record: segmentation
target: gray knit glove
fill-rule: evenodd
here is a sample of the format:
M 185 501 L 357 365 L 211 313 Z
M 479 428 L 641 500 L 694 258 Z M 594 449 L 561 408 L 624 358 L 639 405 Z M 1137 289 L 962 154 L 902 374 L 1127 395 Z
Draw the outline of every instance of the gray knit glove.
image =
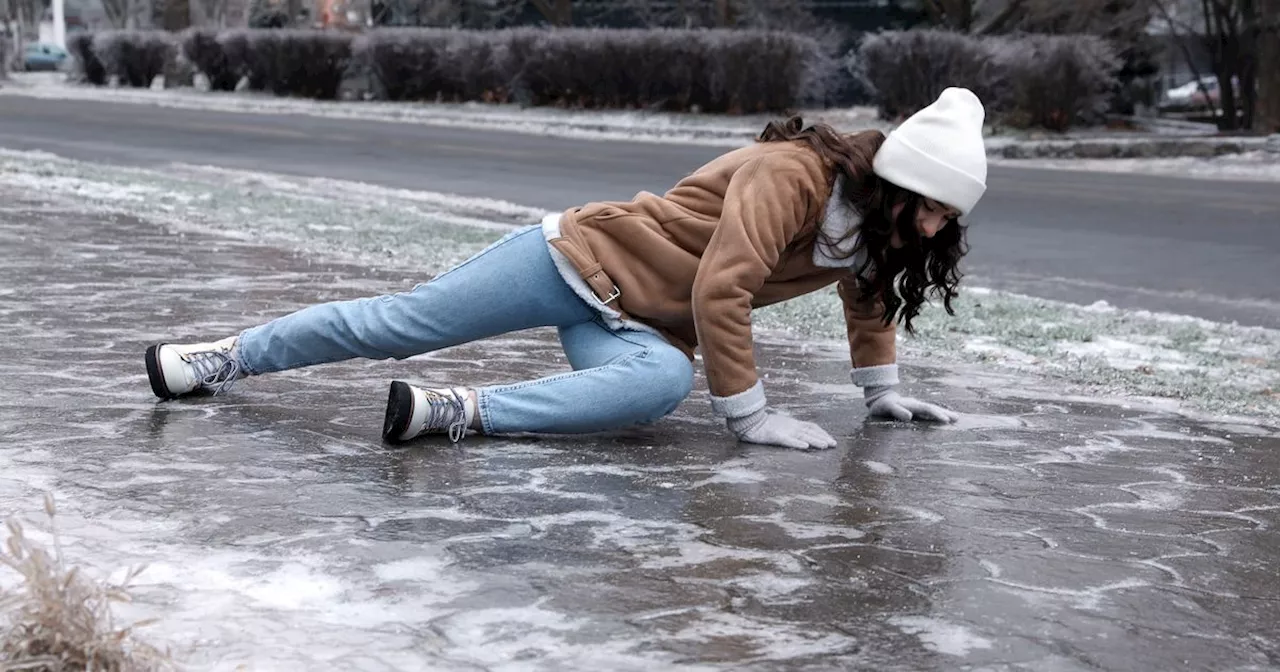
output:
M 942 407 L 909 397 L 905 397 L 896 391 L 896 387 L 899 382 L 896 364 L 852 369 L 851 376 L 854 384 L 863 388 L 865 402 L 872 416 L 888 418 L 901 421 L 924 420 L 946 423 L 951 423 L 960 419 L 957 414 Z
M 835 447 L 837 442 L 832 436 L 816 424 L 798 419 L 784 413 L 767 408 L 763 408 L 750 415 L 743 417 L 726 419 L 728 427 L 742 441 L 750 443 L 780 446 L 797 449 L 827 449 Z
M 787 414 L 769 408 L 761 383 L 757 381 L 755 385 L 744 392 L 727 397 L 711 396 L 712 408 L 717 414 L 725 417 L 728 428 L 742 441 L 750 443 L 781 446 L 798 449 L 826 449 L 836 446 L 836 440 L 819 426 L 813 423 L 797 419 Z
M 951 424 L 960 418 L 957 414 L 939 406 L 901 395 L 891 386 L 873 387 L 864 388 L 864 398 L 871 415 L 875 416 L 895 419 L 900 421 L 927 420 Z

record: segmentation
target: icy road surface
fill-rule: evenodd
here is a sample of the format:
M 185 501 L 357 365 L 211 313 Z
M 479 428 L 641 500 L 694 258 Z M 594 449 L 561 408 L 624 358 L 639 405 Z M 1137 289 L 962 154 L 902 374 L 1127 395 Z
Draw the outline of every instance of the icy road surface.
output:
M 434 440 L 391 450 L 378 442 L 387 382 L 395 376 L 430 383 L 490 383 L 543 375 L 567 367 L 550 331 L 528 332 L 400 362 L 350 362 L 244 380 L 227 396 L 157 403 L 147 385 L 141 353 L 154 340 L 218 337 L 310 303 L 394 291 L 423 279 L 399 270 L 332 261 L 292 248 L 101 212 L 9 188 L 0 219 L 0 509 L 38 520 L 43 490 L 57 496 L 66 555 L 98 574 L 148 562 L 126 620 L 159 618 L 139 635 L 173 650 L 190 669 L 354 670 L 957 669 L 1097 670 L 1262 669 L 1280 664 L 1280 430 L 1266 423 L 1192 421 L 1152 406 L 1065 396 L 1061 383 L 1006 368 L 940 360 L 905 367 L 909 390 L 967 414 L 955 427 L 926 427 L 867 421 L 840 346 L 764 343 L 760 361 L 771 396 L 797 415 L 819 422 L 841 440 L 833 451 L 810 453 L 735 444 L 710 412 L 703 382 L 675 415 L 649 428 L 585 438 L 470 438 L 456 448 Z M 474 249 L 501 232 L 443 224 L 422 229 L 430 245 Z

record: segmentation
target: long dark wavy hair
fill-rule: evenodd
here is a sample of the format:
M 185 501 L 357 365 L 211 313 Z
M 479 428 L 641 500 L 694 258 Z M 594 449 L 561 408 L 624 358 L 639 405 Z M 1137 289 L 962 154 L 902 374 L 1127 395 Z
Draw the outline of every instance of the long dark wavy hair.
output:
M 931 238 L 922 238 L 916 229 L 917 210 L 924 206 L 924 197 L 881 178 L 872 169 L 873 158 L 885 140 L 885 134 L 874 130 L 843 136 L 826 124 L 804 125 L 800 116 L 793 116 L 783 121 L 770 122 L 757 138 L 758 142 L 802 142 L 817 153 L 830 168 L 832 186 L 840 179 L 844 197 L 851 208 L 861 216 L 861 224 L 841 240 L 831 240 L 824 231 L 816 234 L 832 250 L 849 250 L 846 259 L 865 253 L 865 260 L 856 270 L 860 301 L 879 301 L 883 306 L 883 320 L 887 325 L 897 317 L 909 333 L 914 333 L 913 320 L 920 312 L 929 294 L 940 297 L 948 314 L 953 316 L 952 300 L 958 296 L 957 288 L 962 276 L 957 264 L 967 252 L 966 227 L 959 221 L 951 221 Z M 904 245 L 900 249 L 889 244 L 895 229 Z M 893 215 L 894 205 L 906 203 L 895 221 Z M 840 245 L 855 236 L 855 244 L 850 248 Z

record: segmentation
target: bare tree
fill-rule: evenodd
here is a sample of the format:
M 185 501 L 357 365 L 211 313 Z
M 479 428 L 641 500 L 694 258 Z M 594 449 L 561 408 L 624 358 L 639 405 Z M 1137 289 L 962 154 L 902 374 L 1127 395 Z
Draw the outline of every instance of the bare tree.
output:
M 1260 48 L 1272 48 L 1261 43 L 1270 35 L 1274 40 L 1274 29 L 1265 27 L 1259 12 L 1259 1 L 1269 4 L 1270 0 L 1199 0 L 1199 4 L 1183 0 L 1159 0 L 1160 15 L 1170 31 L 1177 40 L 1200 39 L 1210 57 L 1212 70 L 1217 79 L 1219 95 L 1218 103 L 1215 107 L 1202 82 L 1201 89 L 1209 100 L 1221 130 L 1252 129 L 1258 104 L 1257 85 Z M 1200 79 L 1189 51 L 1184 48 L 1184 54 L 1194 75 Z
M 624 15 L 628 21 L 633 20 L 646 27 L 695 28 L 757 28 L 810 31 L 818 29 L 818 23 L 808 9 L 806 0 L 617 0 L 611 4 L 612 15 Z
M 529 0 L 552 26 L 563 27 L 571 26 L 573 21 L 573 0 Z
M 896 0 L 900 9 L 916 13 L 935 26 L 959 32 L 983 36 L 1016 33 L 1082 34 L 1100 36 L 1115 46 L 1122 63 L 1118 76 L 1122 86 L 1112 98 L 1113 109 L 1130 112 L 1140 99 L 1147 97 L 1139 83 L 1141 78 L 1154 74 L 1158 70 L 1154 60 L 1154 43 L 1145 32 L 1155 10 L 1155 0 Z
M 34 39 L 38 34 L 38 27 L 43 13 L 44 5 L 41 0 L 0 0 L 4 6 L 3 18 L 16 28 L 17 33 L 15 42 L 20 43 L 28 39 Z
M 811 31 L 818 27 L 817 22 L 807 7 L 807 3 L 800 0 L 737 0 L 734 4 L 734 12 L 736 16 L 736 25 L 746 27 L 784 30 Z
M 369 11 L 375 24 L 412 26 L 461 27 L 476 29 L 491 29 L 508 25 L 523 12 L 529 0 L 371 0 Z
M 1257 62 L 1263 65 L 1258 72 L 1257 108 L 1254 121 L 1254 130 L 1266 133 L 1280 133 L 1280 0 L 1259 0 L 1259 13 L 1257 47 Z
M 808 30 L 817 28 L 817 23 L 807 8 L 805 0 L 613 0 L 605 3 L 600 0 L 456 0 L 462 2 L 482 2 L 489 6 L 488 12 L 504 13 L 508 18 L 531 4 L 551 26 L 564 27 L 584 23 L 583 16 L 598 20 L 603 16 L 623 17 L 625 23 L 634 22 L 647 27 L 693 28 L 698 27 L 747 27 Z
M 100 0 L 107 19 L 114 29 L 130 29 L 147 28 L 152 25 L 152 18 L 153 8 L 150 0 Z
M 203 27 L 220 28 L 235 26 L 239 25 L 230 21 L 232 4 L 227 0 L 190 0 L 192 25 Z
M 1013 32 L 1078 33 L 1102 35 L 1111 32 L 1140 30 L 1146 26 L 1152 16 L 1154 0 L 1075 0 L 1068 2 L 1061 0 L 899 0 L 901 7 L 918 10 L 930 24 L 959 32 L 981 35 L 989 35 Z
M 916 0 L 919 9 L 931 24 L 960 32 L 978 34 L 988 34 L 1005 32 L 1007 26 L 1012 19 L 1025 9 L 1031 0 Z

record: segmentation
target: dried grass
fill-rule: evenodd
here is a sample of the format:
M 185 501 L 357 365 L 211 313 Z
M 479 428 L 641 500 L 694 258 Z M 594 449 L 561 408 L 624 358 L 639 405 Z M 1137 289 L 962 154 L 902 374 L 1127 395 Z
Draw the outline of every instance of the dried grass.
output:
M 63 672 L 90 670 L 97 672 L 137 672 L 174 669 L 170 655 L 134 638 L 134 630 L 155 621 L 142 622 L 118 629 L 111 611 L 111 602 L 130 602 L 129 586 L 145 567 L 131 568 L 120 583 L 91 579 L 77 567 L 68 567 L 63 555 L 56 525 L 56 510 L 52 496 L 45 495 L 45 510 L 49 517 L 54 548 L 52 554 L 42 545 L 26 536 L 20 522 L 12 517 L 6 522 L 10 535 L 0 554 L 0 563 L 21 575 L 24 581 L 14 590 L 0 592 L 0 611 L 3 615 L 4 632 L 0 636 L 0 672 Z

